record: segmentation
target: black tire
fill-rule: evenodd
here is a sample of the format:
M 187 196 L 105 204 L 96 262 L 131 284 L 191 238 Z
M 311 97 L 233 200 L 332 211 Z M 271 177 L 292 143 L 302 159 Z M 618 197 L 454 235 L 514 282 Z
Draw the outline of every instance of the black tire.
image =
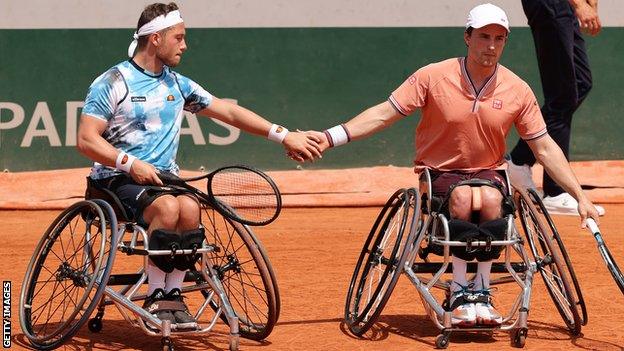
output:
M 276 321 L 276 323 L 279 319 L 281 310 L 281 300 L 278 283 L 277 277 L 273 268 L 271 262 L 265 249 L 262 243 L 256 236 L 248 225 L 241 225 L 247 232 L 254 241 L 259 251 L 260 252 L 269 272 L 270 278 L 272 284 L 275 297 Z
M 102 329 L 102 320 L 98 318 L 93 318 L 89 320 L 88 324 L 88 328 L 91 332 L 95 333 L 99 333 Z
M 514 330 L 511 334 L 512 344 L 513 347 L 518 348 L 524 348 L 526 342 L 526 338 L 528 334 L 528 332 L 526 328 L 519 328 Z
M 436 349 L 446 349 L 449 345 L 449 338 L 447 335 L 443 335 L 441 334 L 436 337 L 435 343 Z
M 588 320 L 588 316 L 585 302 L 583 297 L 581 288 L 573 267 L 572 263 L 559 233 L 551 217 L 548 213 L 538 193 L 533 189 L 529 189 L 528 194 L 531 199 L 546 220 L 550 230 L 551 239 L 558 245 L 553 246 L 553 250 L 556 250 L 560 258 L 563 258 L 565 264 L 564 269 L 567 269 L 569 277 L 570 277 L 576 293 L 577 302 L 576 303 L 581 308 L 581 323 L 583 326 L 587 324 Z
M 35 348 L 43 350 L 54 349 L 73 336 L 83 324 L 87 322 L 92 312 L 98 304 L 108 281 L 116 252 L 112 244 L 115 234 L 108 231 L 105 211 L 97 204 L 92 201 L 81 201 L 71 206 L 60 214 L 49 227 L 38 244 L 31 259 L 23 282 L 20 300 L 20 321 L 24 334 Z
M 280 306 L 276 280 L 265 252 L 249 228 L 222 215 L 211 207 L 203 206 L 202 224 L 205 229 L 207 242 L 216 246 L 219 251 L 209 254 L 211 262 L 220 279 L 230 303 L 239 319 L 239 332 L 241 337 L 254 340 L 263 340 L 271 333 L 278 317 Z M 215 302 L 211 302 L 211 307 L 216 311 L 219 307 Z M 226 317 L 222 314 L 221 319 L 227 323 Z
M 571 334 L 578 335 L 582 326 L 578 302 L 566 262 L 560 255 L 559 250 L 553 241 L 553 235 L 544 224 L 542 219 L 530 196 L 525 192 L 516 191 L 515 198 L 521 221 L 528 243 L 546 287 L 555 305 Z
M 420 207 L 417 191 L 413 189 L 400 189 L 392 195 L 383 208 L 377 218 L 362 249 L 355 268 L 348 291 L 345 308 L 345 321 L 352 333 L 358 336 L 362 335 L 371 328 L 376 321 L 386 304 L 397 282 L 409 251 L 405 249 L 408 245 L 412 224 L 417 220 Z

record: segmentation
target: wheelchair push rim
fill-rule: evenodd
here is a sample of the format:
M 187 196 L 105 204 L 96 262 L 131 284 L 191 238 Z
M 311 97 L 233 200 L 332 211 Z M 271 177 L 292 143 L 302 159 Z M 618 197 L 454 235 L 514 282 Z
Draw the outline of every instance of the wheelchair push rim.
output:
M 578 279 L 573 268 L 573 266 L 562 239 L 556 227 L 552 218 L 546 209 L 539 195 L 535 189 L 529 189 L 528 194 L 534 204 L 537 204 L 538 209 L 544 217 L 549 227 L 552 238 L 556 244 L 553 249 L 558 250 L 558 254 L 564 260 L 565 266 L 567 269 L 576 293 L 577 303 L 580 307 L 581 311 L 581 324 L 586 325 L 588 321 L 588 318 L 586 306 Z
M 408 224 L 411 215 L 412 224 L 417 219 L 416 212 L 419 207 L 417 191 L 413 189 L 400 189 L 392 195 L 380 212 L 369 234 L 358 259 L 349 288 L 345 308 L 345 321 L 353 334 L 360 336 L 370 329 L 376 321 L 386 304 L 398 280 L 408 253 L 408 243 L 411 236 L 409 231 L 413 225 Z
M 579 311 L 580 305 L 573 290 L 570 275 L 570 268 L 560 255 L 553 241 L 553 234 L 547 230 L 532 199 L 528 193 L 523 191 L 516 191 L 517 206 L 524 231 L 532 253 L 549 294 L 564 322 L 571 333 L 576 336 L 580 333 L 582 322 Z
M 228 218 L 223 216 L 213 208 L 204 205 L 202 220 L 208 242 L 218 247 L 220 251 L 209 253 L 210 262 L 218 275 L 230 303 L 239 320 L 239 332 L 241 337 L 254 340 L 262 340 L 269 336 L 277 321 L 279 310 L 279 298 L 275 276 L 270 266 L 267 255 L 249 228 Z M 209 306 L 216 311 L 220 307 L 212 300 Z M 221 318 L 227 323 L 226 317 L 222 313 Z
M 57 347 L 74 334 L 87 320 L 103 294 L 106 285 L 101 283 L 108 280 L 115 251 L 112 247 L 113 234 L 107 231 L 107 215 L 99 205 L 91 201 L 81 201 L 71 206 L 61 213 L 49 227 L 38 244 L 30 261 L 23 283 L 20 298 L 20 324 L 25 335 L 34 346 L 40 349 L 51 349 Z

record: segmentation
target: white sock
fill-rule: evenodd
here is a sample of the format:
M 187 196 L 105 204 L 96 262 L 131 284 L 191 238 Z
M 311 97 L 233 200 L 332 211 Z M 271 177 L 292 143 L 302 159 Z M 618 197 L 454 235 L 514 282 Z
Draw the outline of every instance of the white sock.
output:
M 490 276 L 492 261 L 485 262 L 478 262 L 477 272 L 474 283 L 474 290 L 479 290 L 488 289 L 490 284 Z
M 155 290 L 159 288 L 164 290 L 165 284 L 166 273 L 153 264 L 149 259 L 145 270 L 148 277 L 148 289 L 147 296 L 151 295 Z
M 451 285 L 451 291 L 454 292 L 461 290 L 463 285 L 463 287 L 468 285 L 466 277 L 467 269 L 467 263 L 465 260 L 452 256 L 452 265 L 453 282 Z
M 166 279 L 166 283 L 165 290 L 167 293 L 176 288 L 181 289 L 184 279 L 186 271 L 182 271 L 175 268 L 172 272 L 167 274 Z

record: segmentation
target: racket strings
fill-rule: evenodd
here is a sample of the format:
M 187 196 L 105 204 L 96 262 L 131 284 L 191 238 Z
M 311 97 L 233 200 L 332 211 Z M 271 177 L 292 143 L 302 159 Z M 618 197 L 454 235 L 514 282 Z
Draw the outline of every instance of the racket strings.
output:
M 212 178 L 211 183 L 211 190 L 214 197 L 218 200 L 234 210 L 237 216 L 246 220 L 253 222 L 264 222 L 272 219 L 279 204 L 278 195 L 276 191 L 268 180 L 256 173 L 251 171 L 229 172 L 217 172 Z

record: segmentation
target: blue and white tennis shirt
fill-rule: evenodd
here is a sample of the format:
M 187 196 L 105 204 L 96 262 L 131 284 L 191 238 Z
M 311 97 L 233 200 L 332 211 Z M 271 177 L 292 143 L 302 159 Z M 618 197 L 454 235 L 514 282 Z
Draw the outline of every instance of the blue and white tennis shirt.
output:
M 94 80 L 89 89 L 82 112 L 87 115 L 107 121 L 108 126 L 103 135 L 104 139 L 117 148 L 155 166 L 159 170 L 167 171 L 177 174 L 179 170 L 175 160 L 179 143 L 180 129 L 184 110 L 195 113 L 207 107 L 212 102 L 212 95 L 192 80 L 172 71 L 169 67 L 165 66 L 160 74 L 154 75 L 144 70 L 130 59 L 116 65 Z M 91 173 L 91 178 L 100 179 L 121 173 L 119 170 L 102 165 L 96 162 Z

